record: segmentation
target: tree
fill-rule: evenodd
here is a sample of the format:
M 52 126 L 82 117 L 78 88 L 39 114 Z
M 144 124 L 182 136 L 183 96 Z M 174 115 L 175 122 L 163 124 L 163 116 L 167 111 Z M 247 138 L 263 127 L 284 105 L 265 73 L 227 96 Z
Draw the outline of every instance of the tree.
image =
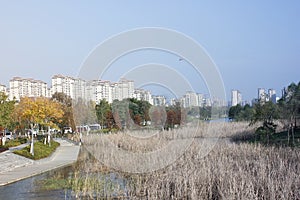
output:
M 151 124 L 156 128 L 164 128 L 164 127 L 167 117 L 166 111 L 164 106 L 152 106 L 150 109 L 149 113 L 150 115 L 151 120 Z
M 250 125 L 252 125 L 258 122 L 262 122 L 262 126 L 259 127 L 256 131 L 257 134 L 264 137 L 267 141 L 269 144 L 269 139 L 271 134 L 275 133 L 277 125 L 274 122 L 275 119 L 278 119 L 279 115 L 278 108 L 278 106 L 269 101 L 270 102 L 260 102 L 254 105 L 254 112 Z
M 82 125 L 93 124 L 97 122 L 97 116 L 95 108 L 96 108 L 96 104 L 92 101 L 85 101 L 84 99 L 80 98 L 78 98 L 76 103 L 73 107 L 74 116 L 74 120 L 77 125 Z
M 180 125 L 184 123 L 184 121 L 185 117 L 182 115 L 187 115 L 181 107 L 179 102 L 176 102 L 176 104 L 172 106 L 166 108 L 167 115 L 166 124 L 167 127 L 174 128 L 174 125 Z M 189 115 L 195 115 L 193 116 L 199 115 L 199 107 L 193 107 L 195 108 L 191 108 L 188 112 Z
M 73 108 L 72 105 L 73 105 L 71 97 L 63 93 L 62 93 L 57 92 L 53 94 L 51 99 L 54 101 L 60 102 L 61 103 L 64 114 L 61 120 L 58 122 L 57 123 L 60 129 L 63 130 L 64 127 L 71 127 L 73 131 L 74 129 L 75 131 L 75 125 Z
M 212 115 L 212 107 L 210 106 L 206 106 L 204 107 L 200 107 L 200 119 L 206 120 L 211 119 Z
M 254 109 L 248 104 L 244 105 L 246 106 L 240 106 L 242 105 L 238 104 L 235 106 L 230 107 L 228 114 L 229 119 L 237 121 L 251 121 L 251 120 L 253 117 L 254 113 Z
M 290 140 L 290 132 L 292 136 L 292 141 L 294 145 L 294 132 L 297 127 L 297 120 L 299 119 L 300 115 L 300 81 L 297 86 L 295 83 L 291 83 L 284 91 L 282 98 L 278 101 L 278 105 L 280 109 L 281 120 L 285 125 L 287 128 L 287 132 L 288 144 Z
M 104 99 L 102 100 L 95 106 L 96 114 L 98 120 L 102 128 L 103 127 L 107 127 L 109 123 L 110 124 L 112 123 L 108 122 L 111 118 L 109 112 L 111 112 L 111 107 L 108 102 Z M 110 116 L 109 117 L 109 118 L 106 117 Z
M 293 124 L 294 127 L 297 127 L 297 119 L 299 119 L 300 115 L 300 81 L 297 86 L 295 83 L 291 83 L 288 87 L 287 89 L 284 89 L 284 93 L 282 98 L 280 99 L 278 103 L 281 109 L 281 114 L 283 115 L 282 117 L 287 119 L 289 123 L 289 124 Z
M 15 101 L 10 101 L 9 102 L 8 97 L 5 93 L 1 92 L 0 93 L 0 127 L 4 129 L 8 128 L 12 128 L 14 123 L 12 119 L 12 115 L 14 110 Z
M 14 115 L 16 120 L 19 124 L 24 124 L 25 122 L 25 127 L 32 128 L 46 127 L 57 128 L 57 126 L 56 122 L 60 122 L 62 120 L 64 113 L 62 107 L 62 106 L 59 102 L 53 101 L 49 99 L 44 97 L 32 98 L 26 97 L 22 97 L 24 98 L 21 98 L 20 102 L 16 107 L 14 111 Z
M 174 124 L 175 125 L 177 121 L 177 117 L 176 112 L 172 109 L 173 110 L 168 110 L 167 113 L 167 119 L 166 123 L 167 127 L 174 128 Z
M 230 107 L 228 115 L 229 119 L 233 120 L 231 119 L 237 120 L 238 118 L 238 116 L 242 110 L 243 109 L 241 105 L 239 104 L 238 104 L 235 106 Z
M 254 110 L 253 107 L 252 107 L 248 104 L 246 104 L 243 108 L 239 115 L 238 116 L 239 119 L 245 121 L 251 121 L 251 118 L 252 120 L 254 114 Z

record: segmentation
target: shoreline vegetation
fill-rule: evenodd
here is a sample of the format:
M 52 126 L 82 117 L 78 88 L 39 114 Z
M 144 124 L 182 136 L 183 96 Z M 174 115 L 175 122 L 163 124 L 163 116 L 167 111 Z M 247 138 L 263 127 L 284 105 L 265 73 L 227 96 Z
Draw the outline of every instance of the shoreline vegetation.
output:
M 203 154 L 203 139 L 208 138 L 206 134 L 207 128 L 207 123 L 200 124 L 197 129 L 183 127 L 176 130 L 156 132 L 154 136 L 141 139 L 129 136 L 125 133 L 95 135 L 83 136 L 84 143 L 81 156 L 77 164 L 73 169 L 73 175 L 67 178 L 68 183 L 65 187 L 70 190 L 75 197 L 91 199 L 111 198 L 150 199 L 300 199 L 300 168 L 299 164 L 300 152 L 297 147 L 267 145 L 259 142 L 238 142 L 227 138 L 234 138 L 238 136 L 255 134 L 256 126 L 251 126 L 245 122 L 231 122 L 229 123 L 213 123 L 209 131 L 219 137 L 218 141 L 206 155 Z M 132 173 L 116 169 L 104 164 L 101 158 L 102 154 L 99 150 L 99 146 L 104 144 L 103 139 L 109 139 L 110 145 L 114 145 L 121 150 L 142 153 L 157 151 L 173 140 L 184 140 L 183 135 L 189 135 L 196 138 L 185 152 L 172 163 L 160 169 L 145 173 Z M 105 151 L 106 156 L 113 158 L 114 154 Z M 61 176 L 57 174 L 58 180 L 61 180 Z M 146 134 L 142 131 L 137 134 Z M 134 161 L 130 164 L 135 165 Z

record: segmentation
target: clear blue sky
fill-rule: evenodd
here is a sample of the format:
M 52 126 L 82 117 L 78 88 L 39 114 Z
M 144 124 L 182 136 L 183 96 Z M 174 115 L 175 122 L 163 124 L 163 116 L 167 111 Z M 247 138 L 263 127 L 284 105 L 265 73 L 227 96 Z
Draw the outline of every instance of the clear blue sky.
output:
M 76 76 L 82 63 L 92 49 L 107 38 L 120 32 L 139 27 L 159 27 L 173 29 L 190 36 L 203 46 L 217 65 L 222 76 L 228 98 L 229 100 L 231 88 L 241 90 L 244 99 L 249 100 L 257 96 L 257 87 L 274 88 L 280 94 L 282 88 L 292 82 L 299 82 L 300 72 L 300 1 L 179 1 L 72 1 L 61 1 L 57 0 L 51 1 L 6 1 L 2 0 L 0 4 L 0 83 L 7 85 L 9 80 L 14 76 L 39 79 L 49 83 L 52 75 L 57 74 Z

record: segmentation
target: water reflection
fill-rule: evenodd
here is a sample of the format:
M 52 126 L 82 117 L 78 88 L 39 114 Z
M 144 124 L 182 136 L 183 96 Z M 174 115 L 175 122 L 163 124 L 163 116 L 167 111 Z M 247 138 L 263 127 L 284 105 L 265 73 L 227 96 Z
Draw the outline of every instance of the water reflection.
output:
M 11 200 L 44 200 L 79 199 L 87 199 L 111 197 L 119 196 L 121 191 L 123 197 L 125 196 L 126 186 L 126 181 L 113 173 L 106 173 L 100 170 L 95 161 L 84 149 L 81 149 L 78 160 L 76 163 L 70 166 L 47 172 L 43 174 L 28 178 L 5 186 L 0 187 L 0 199 Z M 90 191 L 86 193 L 81 191 L 87 189 L 80 185 L 83 181 L 85 182 L 90 181 L 90 184 L 97 184 L 98 187 L 93 189 L 96 191 Z M 116 193 L 115 188 L 119 188 Z
M 70 199 L 74 199 L 76 198 L 72 198 L 70 190 L 59 189 L 55 190 L 42 190 L 40 185 L 36 184 L 43 180 L 47 179 L 51 173 L 45 173 L 40 175 L 28 178 L 8 185 L 0 187 L 0 199 L 11 200 L 26 200 L 30 199 L 35 200 L 53 200 Z

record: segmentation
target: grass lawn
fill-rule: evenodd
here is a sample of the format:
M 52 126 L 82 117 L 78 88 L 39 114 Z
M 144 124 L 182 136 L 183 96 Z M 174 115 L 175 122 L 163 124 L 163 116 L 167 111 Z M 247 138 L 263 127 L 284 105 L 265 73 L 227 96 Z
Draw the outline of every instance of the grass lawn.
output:
M 39 141 L 38 141 L 34 143 L 34 155 L 33 157 L 30 153 L 30 145 L 29 145 L 24 148 L 23 149 L 14 151 L 14 153 L 31 159 L 36 160 L 37 160 L 48 157 L 49 156 L 53 153 L 60 144 L 58 142 L 52 141 L 50 147 L 49 146 L 47 143 L 46 146 L 43 142 Z
M 0 153 L 5 151 L 9 149 L 11 147 L 13 147 L 18 146 L 27 142 L 27 138 L 20 138 L 12 140 L 7 140 L 5 144 L 6 145 L 0 145 Z
M 18 146 L 27 142 L 27 138 L 17 138 L 19 139 L 7 140 L 4 146 L 2 147 L 6 147 L 8 148 Z

